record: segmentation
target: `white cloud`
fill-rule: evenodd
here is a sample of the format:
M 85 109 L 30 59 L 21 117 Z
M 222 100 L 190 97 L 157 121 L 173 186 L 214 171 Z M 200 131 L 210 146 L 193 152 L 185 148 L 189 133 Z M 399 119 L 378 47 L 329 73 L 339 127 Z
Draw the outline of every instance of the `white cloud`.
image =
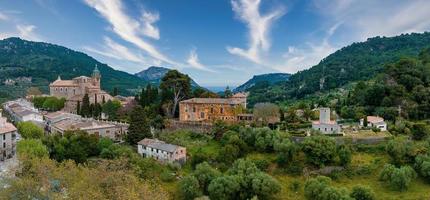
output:
M 119 60 L 124 60 L 139 63 L 144 63 L 148 62 L 143 58 L 143 56 L 135 54 L 126 47 L 114 41 L 110 38 L 108 37 L 104 37 L 104 45 L 102 49 L 100 50 L 90 47 L 84 47 L 84 50 L 101 55 L 107 57 L 113 58 Z
M 5 21 L 9 19 L 9 17 L 5 14 L 1 12 L 0 13 L 0 20 Z
M 274 21 L 280 17 L 285 14 L 285 9 L 281 7 L 274 10 L 263 16 L 260 12 L 260 6 L 261 0 L 232 0 L 231 2 L 233 10 L 238 18 L 240 20 L 248 26 L 249 32 L 249 38 L 248 49 L 243 49 L 235 47 L 227 47 L 227 50 L 232 54 L 238 55 L 246 58 L 256 63 L 262 63 L 260 52 L 260 50 L 266 51 L 271 47 L 269 35 L 271 27 Z
M 112 31 L 123 39 L 133 44 L 150 55 L 152 57 L 156 59 L 170 64 L 177 65 L 177 63 L 171 60 L 160 52 L 151 44 L 143 39 L 142 36 L 149 36 L 145 33 L 144 35 L 145 25 L 134 19 L 126 14 L 124 10 L 123 6 L 120 0 L 84 0 L 88 5 L 93 8 L 111 24 Z M 153 26 L 154 18 L 152 23 L 150 21 L 149 26 L 155 28 Z M 149 31 L 153 35 L 150 37 L 154 38 L 154 31 Z
M 32 25 L 17 25 L 16 28 L 18 32 L 19 37 L 24 38 L 22 39 L 32 40 L 37 41 L 35 40 L 40 40 L 40 38 L 35 32 L 36 26 Z
M 214 71 L 207 68 L 207 67 L 200 63 L 198 56 L 198 55 L 195 49 L 192 49 L 190 52 L 189 56 L 187 60 L 187 63 L 192 67 L 201 70 L 212 72 L 214 72 Z
M 144 11 L 142 15 L 143 27 L 143 31 L 142 29 L 143 34 L 154 39 L 160 39 L 160 36 L 159 29 L 153 25 L 153 24 L 159 20 L 159 14 L 157 13 L 152 13 Z
M 430 12 L 428 12 L 430 5 L 430 1 L 426 0 L 394 1 L 355 0 L 314 0 L 314 4 L 317 11 L 323 15 L 329 21 L 333 23 L 343 22 L 343 24 L 351 34 L 349 42 L 353 41 L 366 39 L 370 37 L 381 36 L 392 36 L 404 33 L 417 32 L 422 32 L 430 30 Z

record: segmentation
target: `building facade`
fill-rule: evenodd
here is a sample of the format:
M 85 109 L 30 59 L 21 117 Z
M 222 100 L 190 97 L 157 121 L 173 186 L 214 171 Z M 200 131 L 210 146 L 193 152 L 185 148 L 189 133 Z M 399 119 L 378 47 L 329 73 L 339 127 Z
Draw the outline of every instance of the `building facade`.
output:
M 186 148 L 184 147 L 166 143 L 162 141 L 155 139 L 150 139 L 146 138 L 138 142 L 138 153 L 144 157 L 145 157 L 153 158 L 163 163 L 176 163 L 185 164 L 186 160 Z
M 72 131 L 79 130 L 87 132 L 89 134 L 94 134 L 101 137 L 106 137 L 111 139 L 115 141 L 121 141 L 123 137 L 128 131 L 129 124 L 120 122 L 110 121 L 97 120 L 90 118 L 83 118 L 80 116 L 75 114 L 58 111 L 58 112 L 49 113 L 45 115 L 45 128 L 46 132 L 53 134 L 62 134 L 66 131 Z
M 101 79 L 101 75 L 99 71 L 96 66 L 93 72 L 91 77 L 82 76 L 74 78 L 71 80 L 62 80 L 60 76 L 54 82 L 49 85 L 50 91 L 50 95 L 60 98 L 65 98 L 66 100 L 64 110 L 68 112 L 76 113 L 78 102 L 81 102 L 85 94 L 88 94 L 90 103 L 100 103 L 108 101 L 114 98 L 106 92 L 101 89 L 101 85 L 100 83 Z
M 378 116 L 367 116 L 367 127 L 374 127 L 380 129 L 382 131 L 387 131 L 387 125 L 383 118 Z M 364 119 L 360 119 L 360 126 L 364 127 Z
M 0 161 L 13 157 L 15 153 L 15 140 L 17 132 L 17 131 L 16 127 L 12 124 L 7 122 L 7 120 L 4 116 L 3 118 L 0 109 Z
M 4 109 L 10 117 L 10 118 L 14 123 L 30 121 L 40 124 L 41 123 L 43 123 L 43 117 L 39 112 L 33 105 L 32 103 L 24 99 L 18 99 L 13 101 L 9 101 L 3 104 Z
M 317 130 L 325 134 L 331 134 L 335 133 L 336 134 L 341 132 L 341 128 L 339 124 L 338 125 L 336 121 L 330 119 L 330 113 L 331 115 L 330 108 L 320 108 L 319 111 L 319 121 L 313 121 L 312 124 L 312 129 Z
M 186 100 L 180 102 L 179 107 L 179 113 L 180 111 L 179 119 L 180 121 L 203 122 L 210 122 L 218 120 L 227 121 L 233 122 L 238 120 L 238 115 L 243 113 L 246 108 L 246 96 L 241 93 L 235 95 L 230 98 L 194 98 Z

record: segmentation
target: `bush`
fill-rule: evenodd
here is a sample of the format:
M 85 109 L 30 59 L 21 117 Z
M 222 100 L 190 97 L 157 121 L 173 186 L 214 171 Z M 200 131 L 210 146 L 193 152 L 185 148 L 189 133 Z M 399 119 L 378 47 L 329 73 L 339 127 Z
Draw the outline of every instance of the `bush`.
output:
M 356 200 L 372 200 L 376 199 L 374 192 L 368 187 L 366 186 L 354 186 L 350 195 L 350 197 L 354 198 Z
M 42 128 L 31 122 L 19 122 L 17 126 L 18 131 L 24 139 L 40 139 L 42 138 L 44 134 L 44 130 Z
M 415 162 L 415 166 L 419 174 L 428 181 L 430 182 L 430 156 L 426 155 L 420 155 L 416 157 Z
M 302 150 L 306 156 L 306 160 L 307 162 L 317 166 L 321 167 L 332 162 L 333 162 L 334 159 L 336 154 L 336 144 L 334 139 L 324 136 L 313 136 L 305 139 L 301 145 L 302 145 Z
M 427 124 L 423 123 L 414 123 L 412 127 L 412 138 L 415 140 L 422 140 L 426 138 L 430 135 L 430 130 Z
M 351 163 L 352 157 L 352 153 L 349 147 L 344 145 L 341 146 L 340 145 L 337 151 L 337 152 L 339 159 L 339 164 L 345 167 L 346 166 L 347 166 Z
M 416 178 L 416 174 L 414 170 L 409 166 L 403 166 L 397 169 L 394 165 L 386 164 L 380 174 L 380 180 L 386 182 L 390 185 L 391 188 L 397 191 L 403 191 L 407 190 L 410 185 L 411 182 Z
M 166 170 L 164 170 L 160 175 L 160 179 L 164 182 L 173 182 L 171 181 L 175 180 L 175 174 L 170 171 Z
M 192 176 L 185 176 L 179 183 L 179 191 L 182 198 L 186 200 L 191 199 L 193 199 L 202 195 L 202 193 L 200 189 L 199 183 L 196 177 Z
M 266 171 L 268 168 L 270 164 L 270 162 L 264 159 L 257 159 L 259 160 L 255 160 L 253 161 L 257 168 L 262 171 Z
M 306 181 L 304 190 L 306 199 L 311 200 L 349 200 L 351 199 L 347 193 L 344 189 L 338 189 L 330 186 L 331 180 L 330 178 L 322 176 L 317 176 L 319 177 L 308 179 L 310 180 Z
M 293 180 L 290 185 L 289 188 L 291 191 L 295 192 L 299 191 L 300 187 L 301 187 L 301 183 L 297 180 Z

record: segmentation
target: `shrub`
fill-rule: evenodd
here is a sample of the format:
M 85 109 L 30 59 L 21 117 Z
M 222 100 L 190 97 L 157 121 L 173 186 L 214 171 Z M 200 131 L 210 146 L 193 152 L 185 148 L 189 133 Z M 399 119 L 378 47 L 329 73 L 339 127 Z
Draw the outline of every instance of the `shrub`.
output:
M 266 171 L 268 168 L 270 164 L 270 162 L 264 159 L 257 159 L 259 160 L 255 160 L 253 161 L 257 168 L 262 171 Z
M 374 192 L 368 187 L 366 186 L 354 186 L 350 195 L 350 197 L 354 198 L 356 200 L 372 200 L 376 199 Z
M 414 170 L 409 166 L 403 166 L 397 169 L 394 165 L 386 164 L 380 174 L 380 180 L 388 183 L 392 189 L 399 191 L 403 191 L 408 189 L 412 180 L 416 178 L 416 174 Z
M 301 183 L 297 180 L 293 180 L 290 185 L 289 188 L 290 190 L 296 192 L 300 189 L 301 185 Z
M 322 167 L 323 166 L 330 163 L 334 160 L 336 153 L 336 143 L 335 143 L 334 139 L 324 136 L 312 136 L 314 137 L 309 137 L 305 139 L 301 145 L 302 145 L 302 150 L 304 153 L 306 157 L 306 161 L 314 165 Z
M 173 174 L 171 171 L 165 170 L 160 174 L 160 179 L 164 182 L 172 182 L 175 178 L 174 172 Z
M 185 176 L 179 183 L 179 191 L 182 198 L 187 200 L 189 199 L 193 199 L 202 195 L 202 193 L 200 189 L 199 183 L 196 177 L 192 176 Z
M 24 139 L 38 139 L 42 138 L 44 134 L 44 130 L 42 128 L 31 122 L 19 122 L 17 126 L 18 131 Z

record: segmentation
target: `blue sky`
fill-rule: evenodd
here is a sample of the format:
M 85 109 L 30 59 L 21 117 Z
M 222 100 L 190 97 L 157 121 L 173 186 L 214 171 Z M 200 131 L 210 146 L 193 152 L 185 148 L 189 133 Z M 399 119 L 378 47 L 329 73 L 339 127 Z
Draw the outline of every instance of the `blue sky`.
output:
M 0 38 L 15 36 L 30 40 L 41 41 L 62 45 L 75 50 L 82 51 L 116 69 L 134 73 L 153 65 L 177 69 L 188 74 L 200 84 L 204 86 L 237 86 L 257 74 L 276 72 L 284 72 L 293 73 L 310 67 L 318 63 L 324 57 L 346 45 L 365 40 L 369 37 L 380 36 L 392 36 L 404 33 L 426 31 L 430 29 L 430 1 L 426 0 L 243 0 L 70 0 L 66 1 L 46 0 L 20 1 L 0 0 Z

